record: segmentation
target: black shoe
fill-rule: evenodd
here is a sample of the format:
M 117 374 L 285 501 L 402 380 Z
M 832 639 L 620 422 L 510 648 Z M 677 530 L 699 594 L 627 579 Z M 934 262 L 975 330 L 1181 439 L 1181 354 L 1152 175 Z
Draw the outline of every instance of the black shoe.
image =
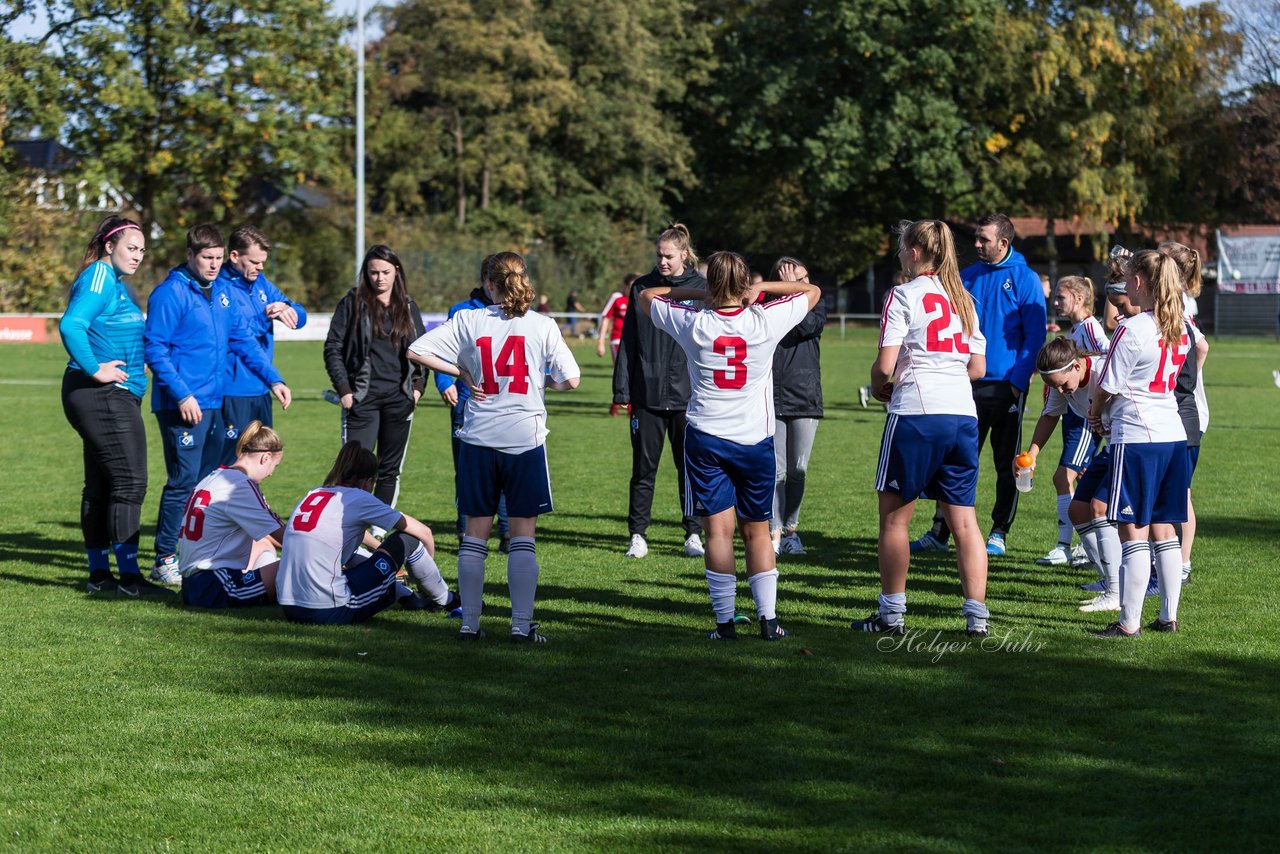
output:
M 118 595 L 128 598 L 151 597 L 163 597 L 175 595 L 175 591 L 162 585 L 154 583 L 144 578 L 140 575 L 134 575 L 122 576 L 119 580 L 116 587 Z
M 486 632 L 481 629 L 474 631 L 459 631 L 456 637 L 460 641 L 478 641 L 486 637 Z
M 549 639 L 545 636 L 537 632 L 539 624 L 535 623 L 530 623 L 527 634 L 520 634 L 513 630 L 510 636 L 512 643 L 548 643 Z
M 453 591 L 449 591 L 447 599 L 445 603 L 438 603 L 433 600 L 425 600 L 425 607 L 430 611 L 434 613 L 443 611 L 450 612 L 461 607 L 461 602 L 459 594 Z
M 398 600 L 399 607 L 404 610 L 411 611 L 415 611 L 432 610 L 431 606 L 426 599 L 416 593 L 403 597 Z
M 966 628 L 965 635 L 969 638 L 985 639 L 985 638 L 989 637 L 989 630 L 986 626 L 982 628 Z
M 776 641 L 789 637 L 789 632 L 780 626 L 776 618 L 767 620 L 760 619 L 760 630 L 761 638 L 766 641 Z
M 1178 631 L 1178 624 L 1176 620 L 1164 620 L 1157 617 L 1154 621 L 1148 624 L 1146 628 L 1151 631 L 1165 633 L 1174 633 Z
M 1105 629 L 1091 633 L 1093 637 L 1102 638 L 1127 638 L 1136 637 L 1141 634 L 1141 629 L 1131 632 L 1125 629 L 1120 621 L 1116 621 L 1106 627 Z
M 116 592 L 118 585 L 117 579 L 108 572 L 104 576 L 95 578 L 91 576 L 86 585 L 87 592 L 95 594 Z
M 732 618 L 731 620 L 723 623 L 717 623 L 716 629 L 708 633 L 707 637 L 711 640 L 737 640 L 735 623 Z
M 905 634 L 905 623 L 901 622 L 894 624 L 890 624 L 882 620 L 878 612 L 862 620 L 851 621 L 850 628 L 856 632 L 863 632 L 882 633 L 901 636 Z

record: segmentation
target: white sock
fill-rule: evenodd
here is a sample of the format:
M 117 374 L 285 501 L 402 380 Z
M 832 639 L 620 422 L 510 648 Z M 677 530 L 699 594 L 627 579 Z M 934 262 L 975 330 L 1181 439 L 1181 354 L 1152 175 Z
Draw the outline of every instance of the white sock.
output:
M 1104 577 L 1102 569 L 1103 564 L 1099 553 L 1098 536 L 1095 525 L 1096 520 L 1075 528 L 1088 559 L 1096 567 L 1100 577 Z
M 416 549 L 406 559 L 405 567 L 423 592 L 439 605 L 445 605 L 448 600 L 448 588 L 433 557 L 428 554 L 424 544 L 419 542 Z
M 482 609 L 482 602 L 485 566 L 488 550 L 487 541 L 463 535 L 458 552 L 458 583 L 463 612 L 461 631 L 474 632 L 479 631 L 479 622 Z
M 1071 544 L 1073 527 L 1069 519 L 1068 508 L 1072 499 L 1071 494 L 1057 495 L 1058 541 L 1069 553 Z
M 893 594 L 887 594 L 881 593 L 878 598 L 879 615 L 883 623 L 890 625 L 898 625 L 903 622 L 906 611 L 906 599 L 905 592 Z
M 989 611 L 985 603 L 968 597 L 963 604 L 962 613 L 966 618 L 966 624 L 967 630 L 988 630 Z
M 1094 519 L 1098 526 L 1096 530 L 1096 542 L 1100 561 L 1099 565 L 1106 587 L 1106 592 L 1119 594 L 1121 589 L 1121 569 L 1124 563 L 1123 551 L 1116 525 L 1104 519 Z
M 529 631 L 534 609 L 534 604 L 539 572 L 534 537 L 511 537 L 509 543 L 509 550 L 507 562 L 507 576 L 512 608 L 512 632 L 527 636 Z
M 757 609 L 758 616 L 762 621 L 776 619 L 776 604 L 777 582 L 779 574 L 776 569 L 766 572 L 749 575 L 748 581 Z
M 736 575 L 716 572 L 706 569 L 704 573 L 708 584 L 709 593 L 717 625 L 732 621 L 735 613 L 736 589 L 737 580 Z
M 1182 564 L 1181 570 L 1183 583 L 1187 581 L 1192 571 L 1192 566 L 1190 561 L 1187 561 Z
M 1161 598 L 1160 619 L 1165 621 L 1176 620 L 1182 582 L 1181 544 L 1177 538 L 1153 543 Z
M 1140 628 L 1145 595 L 1150 577 L 1151 565 L 1151 556 L 1150 543 L 1146 540 L 1123 543 L 1122 548 L 1123 561 L 1120 573 L 1120 586 L 1121 622 L 1126 631 L 1133 632 Z

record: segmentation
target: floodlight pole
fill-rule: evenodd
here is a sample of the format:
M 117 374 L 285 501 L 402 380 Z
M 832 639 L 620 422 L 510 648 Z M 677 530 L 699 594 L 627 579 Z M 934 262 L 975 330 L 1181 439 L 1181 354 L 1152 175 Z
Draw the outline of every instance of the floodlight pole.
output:
M 356 205 L 355 228 L 355 273 L 357 280 L 365 251 L 365 154 L 364 99 L 365 21 L 364 0 L 357 0 L 357 54 L 356 107 Z

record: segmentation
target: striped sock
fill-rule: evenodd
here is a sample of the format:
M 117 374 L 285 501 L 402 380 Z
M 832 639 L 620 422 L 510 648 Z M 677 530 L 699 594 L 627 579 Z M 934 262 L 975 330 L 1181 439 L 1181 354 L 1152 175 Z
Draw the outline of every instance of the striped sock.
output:
M 423 592 L 428 596 L 438 605 L 445 605 L 448 600 L 448 587 L 434 559 L 427 551 L 424 545 L 420 541 L 412 553 L 406 559 L 405 566 L 411 576 Z
M 475 537 L 464 536 L 459 547 L 458 556 L 458 579 L 459 593 L 462 603 L 462 625 L 460 630 L 464 632 L 478 632 L 481 613 L 485 567 L 488 551 L 487 541 Z
M 1121 597 L 1121 622 L 1126 631 L 1133 632 L 1140 628 L 1142 611 L 1151 570 L 1151 549 L 1148 540 L 1126 542 L 1122 544 L 1122 565 L 1119 576 Z
M 1095 526 L 1097 520 L 1075 527 L 1087 557 L 1097 568 L 1101 577 L 1102 574 L 1102 563 L 1098 548 L 1097 534 Z
M 535 541 L 533 537 L 512 537 L 509 542 L 509 550 L 507 562 L 507 576 L 512 609 L 512 634 L 528 635 L 534 610 L 535 597 L 540 567 L 537 561 Z
M 1181 543 L 1176 538 L 1154 543 L 1154 551 L 1161 598 L 1160 619 L 1165 621 L 1176 620 L 1182 582 Z

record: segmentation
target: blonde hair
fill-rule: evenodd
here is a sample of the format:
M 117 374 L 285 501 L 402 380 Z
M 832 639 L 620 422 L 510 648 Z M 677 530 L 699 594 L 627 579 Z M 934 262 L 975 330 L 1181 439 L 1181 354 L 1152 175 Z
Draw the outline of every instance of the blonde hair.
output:
M 236 447 L 237 456 L 249 453 L 277 453 L 284 451 L 284 443 L 277 433 L 270 427 L 263 424 L 259 420 L 254 420 L 241 431 Z
M 903 220 L 896 228 L 900 246 L 919 250 L 921 266 L 938 277 L 954 311 L 959 315 L 966 335 L 972 335 L 978 326 L 977 315 L 972 298 L 963 286 L 956 257 L 953 237 L 950 228 L 940 220 L 907 221 Z
M 736 253 L 725 251 L 719 251 L 711 254 L 708 259 L 707 282 L 711 304 L 716 307 L 732 304 L 741 304 L 744 298 L 751 288 L 751 276 L 749 268 L 744 258 Z
M 1165 345 L 1174 346 L 1179 343 L 1184 332 L 1182 292 L 1182 279 L 1176 260 L 1156 250 L 1142 250 L 1131 257 L 1127 268 L 1130 275 L 1142 277 L 1153 298 L 1153 313 Z
M 482 273 L 488 281 L 496 303 L 500 306 L 508 317 L 523 317 L 527 312 L 535 296 L 535 291 L 528 277 L 526 261 L 520 254 L 512 252 L 499 252 L 486 259 L 487 265 Z
M 680 223 L 674 223 L 659 234 L 655 244 L 660 244 L 665 242 L 673 244 L 678 249 L 687 253 L 686 265 L 696 267 L 699 260 L 694 250 L 689 230 L 686 226 Z
M 1190 296 L 1194 298 L 1199 297 L 1202 285 L 1200 256 L 1197 251 L 1177 242 L 1170 241 L 1162 243 L 1158 247 L 1158 251 L 1173 259 L 1177 265 L 1182 281 L 1183 290 Z
M 1075 294 L 1090 316 L 1094 313 L 1096 293 L 1092 280 L 1084 276 L 1065 276 L 1058 280 L 1057 287 Z
M 323 486 L 337 486 L 356 487 L 368 480 L 376 478 L 378 467 L 378 460 L 376 456 L 357 441 L 352 440 L 345 443 L 340 450 L 331 469 L 323 482 Z

